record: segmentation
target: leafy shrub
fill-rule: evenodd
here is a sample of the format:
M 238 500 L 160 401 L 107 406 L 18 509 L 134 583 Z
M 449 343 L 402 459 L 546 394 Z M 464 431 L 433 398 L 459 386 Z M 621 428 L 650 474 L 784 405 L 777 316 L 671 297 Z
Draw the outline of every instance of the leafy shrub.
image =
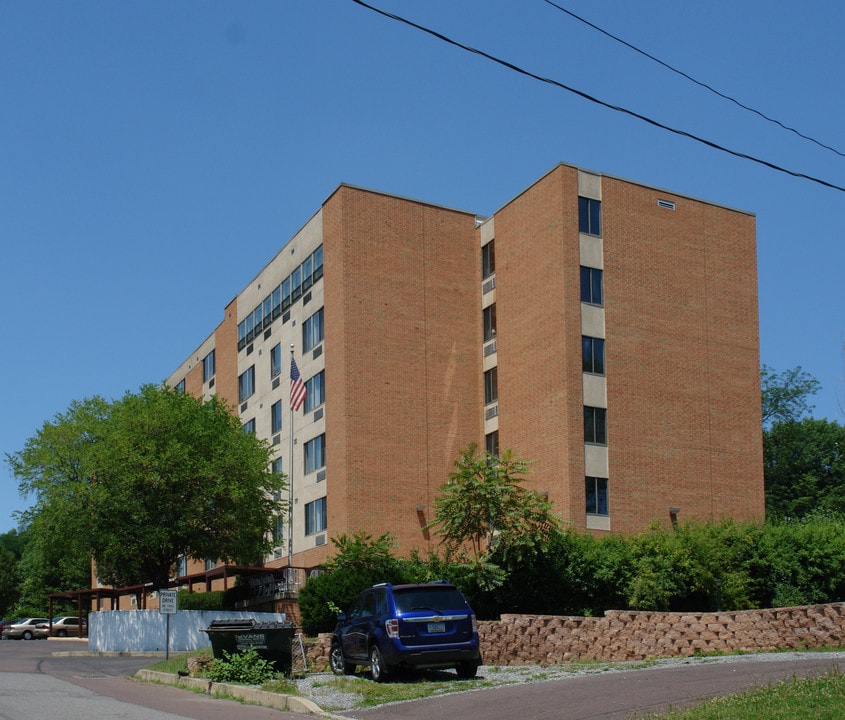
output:
M 321 632 L 330 632 L 335 626 L 337 612 L 346 610 L 361 591 L 374 584 L 382 582 L 404 582 L 407 578 L 404 564 L 392 554 L 393 540 L 389 534 L 384 534 L 375 539 L 363 532 L 352 535 L 342 535 L 331 540 L 339 551 L 326 565 L 326 572 L 305 584 L 299 595 L 299 606 L 304 634 L 313 636 Z
M 178 592 L 177 596 L 178 606 L 180 610 L 214 610 L 231 609 L 224 606 L 224 591 L 192 592 L 183 590 Z
M 337 612 L 346 610 L 358 594 L 375 582 L 372 575 L 349 569 L 341 569 L 327 572 L 309 580 L 301 590 L 298 599 L 302 625 L 304 634 L 311 636 L 324 632 L 330 632 L 335 626 Z
M 494 619 L 507 612 L 564 615 L 598 615 L 609 609 L 669 610 L 690 612 L 778 607 L 845 601 L 845 518 L 829 514 L 796 521 L 749 523 L 730 520 L 702 523 L 692 522 L 670 528 L 656 524 L 643 533 L 631 536 L 609 535 L 600 538 L 570 530 L 551 533 L 542 552 L 524 552 L 517 563 L 493 551 L 486 562 L 458 562 L 448 555 L 412 553 L 406 560 L 393 559 L 384 543 L 360 536 L 341 542 L 342 557 L 329 563 L 332 571 L 308 582 L 300 596 L 304 632 L 311 635 L 333 629 L 336 609 L 346 610 L 357 593 L 376 582 L 424 582 L 439 579 L 450 580 L 462 590 L 480 619 Z
M 217 682 L 253 685 L 260 685 L 273 679 L 277 676 L 273 662 L 265 659 L 260 656 L 255 648 L 251 647 L 240 653 L 230 653 L 223 651 L 224 658 L 216 658 L 209 663 L 206 670 L 206 676 L 213 681 Z

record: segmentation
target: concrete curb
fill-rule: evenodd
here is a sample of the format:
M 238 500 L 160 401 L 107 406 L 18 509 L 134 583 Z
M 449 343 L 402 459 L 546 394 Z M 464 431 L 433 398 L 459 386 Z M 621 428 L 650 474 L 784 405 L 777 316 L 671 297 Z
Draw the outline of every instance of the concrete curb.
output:
M 170 673 L 141 669 L 134 676 L 143 681 L 171 685 L 201 692 L 208 695 L 233 698 L 250 703 L 279 710 L 317 716 L 339 720 L 349 720 L 324 711 L 312 701 L 302 697 L 273 693 L 247 686 L 213 682 L 207 679 L 186 677 Z

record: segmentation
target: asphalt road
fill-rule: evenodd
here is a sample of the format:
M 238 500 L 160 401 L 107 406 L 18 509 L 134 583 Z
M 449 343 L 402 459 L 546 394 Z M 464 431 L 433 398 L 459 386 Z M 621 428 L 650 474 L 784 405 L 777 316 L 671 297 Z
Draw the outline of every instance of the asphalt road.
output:
M 718 659 L 711 662 L 581 676 L 559 680 L 481 690 L 345 713 L 347 717 L 365 720 L 428 720 L 435 717 L 457 717 L 488 720 L 513 720 L 520 717 L 535 720 L 630 720 L 699 703 L 708 698 L 789 679 L 845 670 L 845 652 L 820 655 L 809 653 L 777 656 L 748 656 Z M 139 669 L 156 661 L 150 657 L 101 657 L 84 654 L 88 643 L 78 640 L 0 641 L 0 719 L 15 720 L 55 717 L 65 720 L 94 720 L 120 718 L 127 720 L 233 720 L 302 720 L 302 715 L 212 698 L 176 688 L 138 682 L 129 678 Z
M 158 657 L 103 657 L 78 654 L 87 651 L 87 641 L 51 639 L 36 641 L 0 640 L 0 719 L 5 720 L 39 720 L 44 717 L 65 720 L 180 720 L 187 718 L 201 720 L 302 720 L 304 716 L 205 696 L 181 689 L 135 681 L 129 678 L 138 670 L 157 661 Z
M 702 663 L 587 675 L 517 686 L 506 686 L 351 712 L 347 716 L 367 720 L 425 720 L 429 718 L 482 718 L 486 720 L 512 720 L 522 718 L 533 720 L 631 720 L 700 704 L 710 698 L 793 678 L 822 675 L 835 669 L 845 673 L 845 653 L 817 656 L 810 654 L 728 657 Z

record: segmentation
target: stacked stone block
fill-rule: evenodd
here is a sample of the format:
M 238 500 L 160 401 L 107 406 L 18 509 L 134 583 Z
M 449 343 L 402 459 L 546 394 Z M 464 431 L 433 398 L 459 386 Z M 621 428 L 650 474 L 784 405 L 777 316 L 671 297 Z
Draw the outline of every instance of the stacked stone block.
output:
M 845 646 L 845 602 L 822 605 L 739 611 L 698 613 L 607 611 L 603 617 L 527 615 L 503 615 L 499 622 L 483 621 L 478 624 L 484 664 L 489 665 L 559 664 L 577 660 L 632 661 L 661 657 L 686 657 L 705 654 L 807 649 Z M 327 668 L 331 634 L 321 634 L 316 641 L 306 646 L 310 670 Z

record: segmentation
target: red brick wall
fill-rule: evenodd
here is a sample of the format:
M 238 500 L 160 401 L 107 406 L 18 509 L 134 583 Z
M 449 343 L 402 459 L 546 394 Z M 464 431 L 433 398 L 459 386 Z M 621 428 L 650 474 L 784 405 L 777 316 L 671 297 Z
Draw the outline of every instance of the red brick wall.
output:
M 558 512 L 580 529 L 584 528 L 584 475 L 579 254 L 577 169 L 559 166 L 495 214 L 497 334 L 500 449 L 512 449 L 516 455 L 533 463 L 528 472 L 535 489 L 548 493 Z
M 480 414 L 481 340 L 480 253 L 475 236 L 473 215 L 343 186 L 323 206 L 323 225 L 327 403 L 328 511 L 330 534 L 363 530 L 374 536 L 388 531 L 398 538 L 400 554 L 430 545 L 429 534 L 420 527 L 433 517 L 433 501 L 463 446 L 482 437 Z
M 614 531 L 628 532 L 640 530 L 655 519 L 668 519 L 668 506 L 681 507 L 681 518 L 711 519 L 727 515 L 744 520 L 763 518 L 763 498 L 756 271 L 755 221 L 752 216 L 606 177 L 602 184 L 603 224 L 611 516 Z M 658 197 L 675 202 L 675 211 L 657 207 Z
M 681 518 L 706 520 L 727 515 L 744 520 L 761 520 L 764 513 L 761 441 L 755 223 L 754 216 L 612 178 L 602 177 L 602 198 L 607 382 L 609 485 L 611 530 L 624 533 L 640 531 L 656 520 L 669 521 L 669 506 L 681 507 Z M 500 446 L 534 463 L 529 473 L 535 489 L 549 493 L 557 511 L 579 530 L 584 530 L 584 463 L 578 217 L 578 170 L 560 165 L 495 214 Z M 658 198 L 675 202 L 675 211 L 657 206 Z
M 238 400 L 238 352 L 237 345 L 238 341 L 237 332 L 238 321 L 237 310 L 237 299 L 233 299 L 225 308 L 223 321 L 215 330 L 215 390 L 218 395 L 236 408 Z

